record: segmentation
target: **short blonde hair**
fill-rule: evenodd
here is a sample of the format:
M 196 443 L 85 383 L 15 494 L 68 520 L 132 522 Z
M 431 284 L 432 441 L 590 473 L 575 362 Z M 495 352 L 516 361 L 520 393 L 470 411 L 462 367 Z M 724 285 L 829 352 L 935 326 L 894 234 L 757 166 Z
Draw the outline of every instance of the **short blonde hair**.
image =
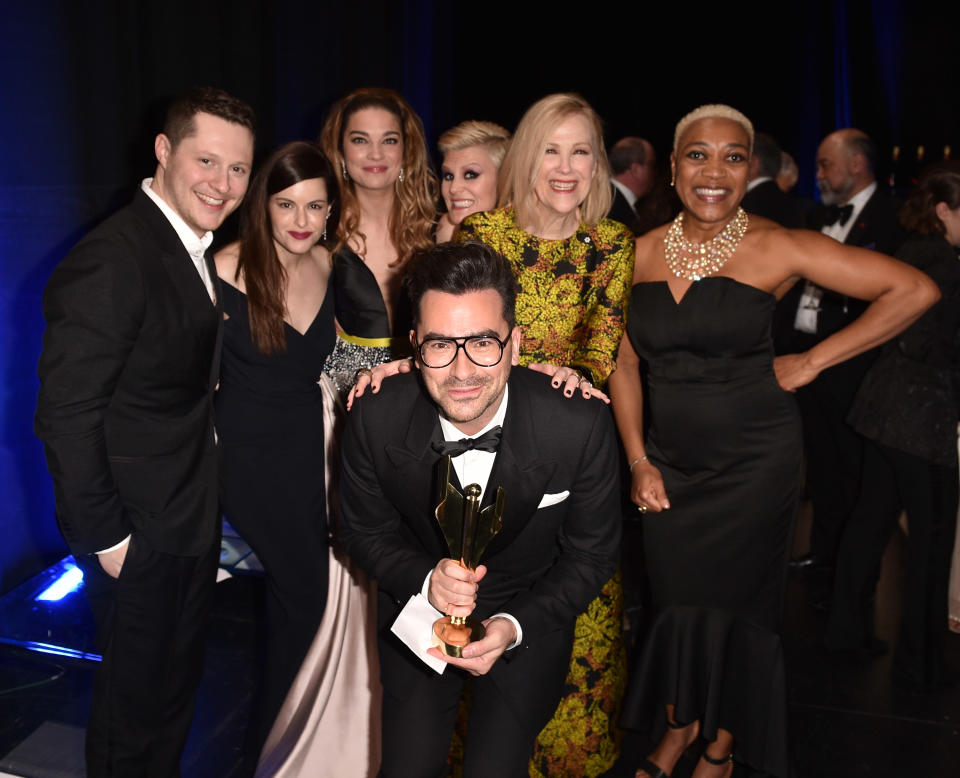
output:
M 514 206 L 518 225 L 531 224 L 535 201 L 535 185 L 539 172 L 548 135 L 562 120 L 575 115 L 584 116 L 591 128 L 591 145 L 596 162 L 596 171 L 589 191 L 581 204 L 581 220 L 591 228 L 606 216 L 612 203 L 610 168 L 603 141 L 602 124 L 597 114 L 581 96 L 571 93 L 559 93 L 542 98 L 530 107 L 519 122 L 503 163 L 499 181 L 498 207 Z
M 701 119 L 715 118 L 731 120 L 742 126 L 748 135 L 749 143 L 749 150 L 752 154 L 754 138 L 754 128 L 749 119 L 741 112 L 727 105 L 721 104 L 707 104 L 699 107 L 684 116 L 676 125 L 674 137 L 673 152 L 676 153 L 680 138 L 689 125 Z
M 501 126 L 492 122 L 477 120 L 469 120 L 460 123 L 446 131 L 438 138 L 437 145 L 439 150 L 445 157 L 448 153 L 482 145 L 497 168 L 501 166 L 511 139 L 510 132 Z

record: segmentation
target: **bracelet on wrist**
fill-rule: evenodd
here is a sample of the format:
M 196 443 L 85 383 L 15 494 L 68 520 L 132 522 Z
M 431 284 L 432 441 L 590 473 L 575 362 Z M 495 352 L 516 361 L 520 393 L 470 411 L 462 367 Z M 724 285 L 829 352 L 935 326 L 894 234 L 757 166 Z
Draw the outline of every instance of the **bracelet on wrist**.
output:
M 630 463 L 628 467 L 628 471 L 632 473 L 634 466 L 644 461 L 648 460 L 647 454 L 642 456 L 635 459 Z

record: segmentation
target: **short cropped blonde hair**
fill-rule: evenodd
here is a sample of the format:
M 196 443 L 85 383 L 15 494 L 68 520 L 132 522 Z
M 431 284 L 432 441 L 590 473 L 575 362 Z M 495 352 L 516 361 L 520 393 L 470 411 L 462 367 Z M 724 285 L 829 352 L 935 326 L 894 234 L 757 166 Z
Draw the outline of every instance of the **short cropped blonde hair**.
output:
M 754 128 L 749 119 L 741 112 L 725 104 L 706 104 L 695 109 L 680 119 L 675 128 L 673 152 L 676 153 L 680 138 L 689 125 L 701 119 L 713 118 L 728 119 L 741 125 L 748 135 L 749 143 L 749 150 L 752 154 L 754 138 Z
M 437 141 L 439 151 L 445 156 L 449 153 L 477 146 L 483 146 L 497 169 L 501 166 L 511 139 L 510 132 L 501 126 L 493 122 L 477 120 L 469 120 L 460 123 L 443 133 Z
M 498 207 L 513 206 L 516 212 L 517 225 L 531 224 L 536 201 L 535 186 L 539 173 L 548 136 L 563 120 L 574 115 L 584 116 L 591 128 L 591 146 L 597 164 L 591 187 L 580 206 L 582 222 L 592 227 L 606 216 L 612 203 L 610 179 L 611 172 L 603 141 L 602 124 L 597 114 L 581 96 L 571 93 L 559 93 L 542 98 L 530 107 L 519 122 L 503 163 L 499 181 Z

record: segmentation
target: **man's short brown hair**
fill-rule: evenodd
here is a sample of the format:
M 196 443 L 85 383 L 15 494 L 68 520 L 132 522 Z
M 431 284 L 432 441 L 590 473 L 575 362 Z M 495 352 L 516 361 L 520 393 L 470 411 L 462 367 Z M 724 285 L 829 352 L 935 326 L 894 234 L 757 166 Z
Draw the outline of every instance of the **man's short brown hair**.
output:
M 251 133 L 255 135 L 255 116 L 252 108 L 246 103 L 222 90 L 213 87 L 200 86 L 192 88 L 175 100 L 168 110 L 162 131 L 170 141 L 171 148 L 176 148 L 181 141 L 195 133 L 195 117 L 197 113 L 206 113 L 247 128 Z

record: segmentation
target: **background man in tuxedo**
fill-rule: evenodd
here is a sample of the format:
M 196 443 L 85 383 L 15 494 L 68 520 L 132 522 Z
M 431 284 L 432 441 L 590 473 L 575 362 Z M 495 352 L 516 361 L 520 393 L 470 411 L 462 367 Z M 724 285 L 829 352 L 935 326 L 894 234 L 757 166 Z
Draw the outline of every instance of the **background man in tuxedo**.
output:
M 383 689 L 383 776 L 442 776 L 466 672 L 475 675 L 464 760 L 465 775 L 525 776 L 534 741 L 559 701 L 571 652 L 574 620 L 614 571 L 620 534 L 617 452 L 609 410 L 599 402 L 565 397 L 540 373 L 516 368 L 520 336 L 514 320 L 515 282 L 509 263 L 485 245 L 441 244 L 419 254 L 404 280 L 412 303 L 415 329 L 411 333 L 418 370 L 384 381 L 379 394 L 366 394 L 351 410 L 343 445 L 341 538 L 348 553 L 378 582 L 379 648 Z M 446 443 L 473 437 L 475 448 L 451 455 L 460 490 L 471 482 L 482 486 L 481 505 L 490 504 L 499 485 L 507 492 L 503 528 L 491 542 L 475 574 L 452 561 L 435 517 L 438 466 Z M 421 592 L 440 615 L 472 615 L 486 623 L 486 638 L 471 644 L 438 676 L 389 632 L 409 597 Z
M 39 367 L 41 386 L 35 423 L 53 479 L 59 527 L 84 574 L 84 588 L 96 618 L 103 661 L 97 671 L 87 735 L 87 768 L 90 776 L 175 776 L 192 716 L 194 693 L 202 671 L 203 627 L 214 587 L 219 548 L 218 472 L 212 401 L 218 374 L 222 321 L 216 273 L 207 252 L 214 231 L 238 205 L 246 190 L 253 154 L 254 116 L 249 106 L 218 89 L 194 88 L 172 106 L 154 145 L 158 164 L 153 178 L 144 180 L 133 201 L 86 236 L 55 269 L 44 294 L 43 307 L 47 325 Z
M 813 505 L 813 523 L 810 554 L 790 562 L 796 568 L 832 566 L 843 527 L 859 493 L 862 440 L 844 421 L 864 374 L 877 355 L 874 349 L 822 372 L 815 381 L 799 390 L 797 395 L 803 419 L 807 459 L 807 490 Z M 861 130 L 846 127 L 825 137 L 817 153 L 817 181 L 824 207 L 814 210 L 809 226 L 848 244 L 894 255 L 906 235 L 898 223 L 899 201 L 879 189 L 875 176 L 876 148 L 872 140 Z M 792 328 L 778 338 L 780 352 L 805 351 L 860 316 L 867 303 L 830 292 L 808 282 L 800 282 L 781 302 L 792 314 Z
M 641 137 L 626 137 L 617 141 L 610 150 L 609 157 L 612 173 L 611 181 L 614 192 L 614 199 L 608 217 L 624 224 L 637 235 L 640 235 L 640 225 L 635 207 L 638 200 L 644 198 L 653 188 L 656 175 L 656 157 L 652 145 Z
M 748 190 L 742 201 L 742 207 L 749 213 L 756 214 L 772 220 L 789 229 L 804 228 L 806 220 L 802 207 L 793 197 L 784 193 L 776 182 L 781 167 L 782 157 L 781 148 L 772 137 L 764 133 L 756 133 L 750 161 Z

